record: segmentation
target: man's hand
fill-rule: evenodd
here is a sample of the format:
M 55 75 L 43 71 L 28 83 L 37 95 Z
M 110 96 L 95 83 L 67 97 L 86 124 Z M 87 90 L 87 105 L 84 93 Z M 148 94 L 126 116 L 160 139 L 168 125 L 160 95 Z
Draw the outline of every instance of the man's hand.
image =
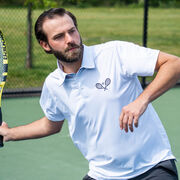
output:
M 119 120 L 120 122 L 120 126 L 121 130 L 125 129 L 125 132 L 128 132 L 128 126 L 130 130 L 132 133 L 133 131 L 133 124 L 135 127 L 139 127 L 138 126 L 139 117 L 143 114 L 146 109 L 148 105 L 148 103 L 143 101 L 139 98 L 136 99 L 136 100 L 126 106 L 123 107 L 122 110 Z
M 9 141 L 10 137 L 7 135 L 10 133 L 8 133 L 10 129 L 7 124 L 8 123 L 3 122 L 1 126 L 0 127 L 0 135 L 4 136 L 3 137 L 3 141 L 5 142 Z

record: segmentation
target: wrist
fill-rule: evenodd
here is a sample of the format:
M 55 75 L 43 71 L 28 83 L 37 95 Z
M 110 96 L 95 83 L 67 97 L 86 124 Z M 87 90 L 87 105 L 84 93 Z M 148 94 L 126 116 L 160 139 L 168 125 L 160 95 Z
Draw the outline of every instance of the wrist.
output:
M 13 137 L 12 133 L 13 135 L 13 129 L 12 128 L 8 128 L 4 137 L 4 141 L 6 142 L 10 141 L 14 141 Z
M 151 101 L 150 102 L 150 97 L 146 95 L 143 93 L 136 99 L 141 103 L 142 106 L 147 106 Z

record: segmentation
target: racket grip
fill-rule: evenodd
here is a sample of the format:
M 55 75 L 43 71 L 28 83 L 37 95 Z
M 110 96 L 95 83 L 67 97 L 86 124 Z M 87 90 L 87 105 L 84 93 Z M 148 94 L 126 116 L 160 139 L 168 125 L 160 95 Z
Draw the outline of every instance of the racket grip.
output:
M 3 141 L 3 136 L 0 135 L 0 147 L 3 147 L 4 146 Z M 2 123 L 2 112 L 0 107 L 0 127 Z

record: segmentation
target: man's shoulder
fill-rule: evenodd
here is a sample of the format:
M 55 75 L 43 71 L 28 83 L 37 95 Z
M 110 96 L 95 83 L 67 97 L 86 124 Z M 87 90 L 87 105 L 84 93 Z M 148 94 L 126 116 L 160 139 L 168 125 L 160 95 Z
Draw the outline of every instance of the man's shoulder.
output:
M 54 90 L 58 87 L 59 80 L 58 73 L 58 69 L 55 70 L 48 75 L 45 79 L 42 90 L 43 93 L 46 93 L 46 95 L 51 94 L 53 94 Z
M 135 44 L 133 42 L 123 41 L 117 40 L 114 40 L 110 41 L 102 43 L 95 45 L 90 46 L 93 47 L 98 47 L 96 48 L 100 47 L 104 47 L 104 48 L 108 47 L 112 47 L 120 45 L 125 46 L 123 45 Z
M 54 72 L 48 73 L 50 74 L 46 77 L 45 82 L 46 84 L 50 85 L 56 81 L 58 81 L 60 77 L 59 76 L 59 72 L 58 68 L 53 71 Z
M 55 78 L 58 77 L 58 71 L 59 71 L 57 67 L 54 71 L 50 72 L 46 78 L 47 79 L 51 78 Z
M 115 41 L 110 41 L 99 44 L 97 44 L 90 47 L 93 47 L 97 49 L 102 49 L 111 48 L 112 46 L 112 48 L 116 46 L 117 44 L 121 42 L 122 41 L 119 41 L 115 40 L 117 41 L 113 40 Z
M 110 41 L 95 45 L 90 46 L 93 50 L 94 48 L 94 52 L 98 53 L 104 51 L 108 52 L 109 51 L 117 49 L 121 51 L 122 50 L 127 48 L 128 47 L 133 47 L 131 46 L 135 44 L 134 43 L 126 41 L 125 41 L 113 40 L 115 41 Z

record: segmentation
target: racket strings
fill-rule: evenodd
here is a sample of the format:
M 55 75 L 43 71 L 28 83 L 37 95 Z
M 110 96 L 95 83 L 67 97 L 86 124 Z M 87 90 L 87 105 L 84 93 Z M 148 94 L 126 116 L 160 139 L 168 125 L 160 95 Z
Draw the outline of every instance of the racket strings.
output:
M 6 81 L 8 67 L 7 62 L 6 48 L 4 42 L 4 40 L 1 34 L 0 35 L 0 82 L 2 82 Z
M 0 42 L 0 80 L 2 83 L 3 71 L 4 67 L 3 66 L 3 53 L 2 49 L 3 51 L 2 46 L 2 42 Z

